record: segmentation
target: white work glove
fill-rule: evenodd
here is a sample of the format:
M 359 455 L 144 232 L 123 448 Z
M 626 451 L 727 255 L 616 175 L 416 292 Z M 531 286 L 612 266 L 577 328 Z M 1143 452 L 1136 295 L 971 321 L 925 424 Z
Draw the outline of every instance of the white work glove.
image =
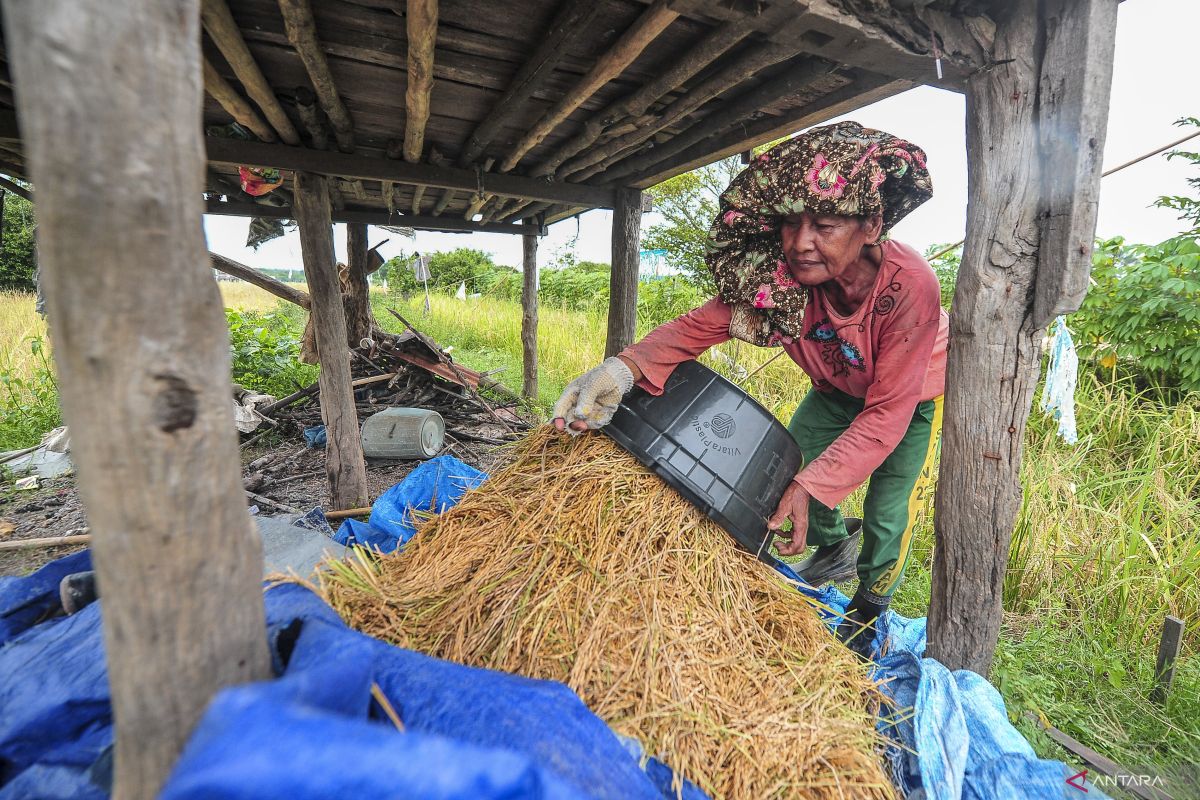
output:
M 572 435 L 577 435 L 582 432 L 573 428 L 571 423 L 582 422 L 590 429 L 600 428 L 610 422 L 617 409 L 622 398 L 633 386 L 634 378 L 628 366 L 619 358 L 614 356 L 607 359 L 598 366 L 578 377 L 569 384 L 555 406 L 553 412 L 554 419 L 563 419 L 565 431 Z

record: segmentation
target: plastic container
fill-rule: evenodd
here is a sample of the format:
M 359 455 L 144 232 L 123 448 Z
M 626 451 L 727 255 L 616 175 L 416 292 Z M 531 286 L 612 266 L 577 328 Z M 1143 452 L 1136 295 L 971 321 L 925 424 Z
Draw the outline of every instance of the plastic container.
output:
M 636 387 L 627 395 L 609 425 L 601 429 L 728 532 L 745 548 L 763 561 L 774 563 L 766 523 L 801 464 L 801 452 L 789 432 L 772 414 L 734 384 L 694 360 L 680 364 L 668 380 L 661 396 L 656 397 Z
M 366 419 L 361 430 L 362 443 L 364 455 L 369 458 L 377 458 L 407 460 L 433 458 L 442 449 L 445 432 L 444 420 L 437 411 L 417 408 L 387 408 Z

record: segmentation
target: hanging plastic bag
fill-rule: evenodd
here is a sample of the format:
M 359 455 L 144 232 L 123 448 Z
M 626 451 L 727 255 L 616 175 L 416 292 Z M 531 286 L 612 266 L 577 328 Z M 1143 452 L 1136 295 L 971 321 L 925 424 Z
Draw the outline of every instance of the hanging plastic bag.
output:
M 1074 344 L 1064 319 L 1061 315 L 1052 324 L 1049 365 L 1041 400 L 1041 409 L 1052 416 L 1058 423 L 1058 435 L 1069 444 L 1075 444 L 1077 440 L 1074 397 L 1077 383 L 1078 358 Z

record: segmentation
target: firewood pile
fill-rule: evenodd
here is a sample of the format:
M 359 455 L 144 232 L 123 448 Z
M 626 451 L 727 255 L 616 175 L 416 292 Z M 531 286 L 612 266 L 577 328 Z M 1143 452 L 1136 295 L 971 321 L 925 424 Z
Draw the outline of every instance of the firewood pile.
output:
M 515 439 L 531 426 L 523 417 L 524 401 L 514 392 L 491 378 L 489 373 L 480 373 L 458 364 L 431 338 L 415 329 L 400 317 L 408 329 L 398 334 L 387 333 L 377 328 L 352 351 L 351 369 L 358 415 L 360 420 L 389 407 L 411 407 L 435 410 L 445 419 L 447 442 L 477 442 L 486 445 L 499 445 Z M 318 382 L 255 410 L 268 422 L 243 441 L 243 447 L 272 431 L 286 435 L 298 435 L 305 429 L 322 423 Z

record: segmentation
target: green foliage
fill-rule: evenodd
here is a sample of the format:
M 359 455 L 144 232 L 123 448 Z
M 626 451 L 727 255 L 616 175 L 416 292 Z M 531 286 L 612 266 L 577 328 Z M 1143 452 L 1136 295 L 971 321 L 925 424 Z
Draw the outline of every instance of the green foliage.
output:
M 737 157 L 731 157 L 667 180 L 648 190 L 654 200 L 654 210 L 664 216 L 665 222 L 650 227 L 643 236 L 642 247 L 646 249 L 661 249 L 667 251 L 667 263 L 680 271 L 710 296 L 715 293 L 715 287 L 704 261 L 705 244 L 709 229 L 718 212 L 719 197 L 729 183 L 744 168 Z
M 302 363 L 299 358 L 301 348 L 300 331 L 296 318 L 290 315 L 272 312 L 267 314 L 226 310 L 230 334 L 233 381 L 248 389 L 278 396 L 285 395 L 316 380 L 319 370 L 318 366 Z
M 14 353 L 4 354 L 4 361 L 0 369 L 0 450 L 20 449 L 38 444 L 42 435 L 61 424 L 61 412 L 59 408 L 57 382 L 44 338 L 35 336 L 24 339 L 32 358 L 21 370 L 14 365 Z
M 1178 210 L 1180 219 L 1190 222 L 1192 227 L 1188 234 L 1194 236 L 1200 236 L 1200 198 L 1183 196 L 1162 196 L 1155 202 L 1154 206 Z M 1176 150 L 1167 155 L 1168 160 L 1179 158 L 1189 162 L 1194 165 L 1200 166 L 1200 153 Z M 1178 119 L 1175 124 L 1182 127 L 1190 126 L 1200 128 L 1200 118 L 1190 117 Z M 1200 194 L 1200 177 L 1193 177 L 1186 179 L 1189 185 Z
M 498 269 L 490 254 L 482 251 L 466 248 L 460 248 L 446 253 L 434 253 L 430 258 L 431 290 L 454 292 L 465 282 L 467 293 L 479 293 L 491 285 L 493 273 Z
M 938 257 L 929 261 L 939 280 L 941 296 L 941 304 L 946 310 L 950 309 L 962 256 L 962 246 L 960 245 L 944 253 L 947 245 L 937 245 L 929 248 L 926 254 L 926 258 L 941 253 Z
M 9 289 L 35 291 L 34 273 L 36 268 L 34 237 L 34 217 L 32 204 L 11 192 L 4 192 L 3 219 L 3 246 L 0 250 L 0 290 Z
M 638 325 L 651 328 L 673 319 L 705 303 L 711 296 L 703 289 L 682 276 L 674 276 L 642 283 L 638 287 Z
M 1194 236 L 1180 236 L 1157 245 L 1128 245 L 1119 237 L 1099 242 L 1095 249 L 1092 276 L 1093 284 L 1079 312 L 1071 316 L 1071 323 L 1078 336 L 1080 350 L 1085 357 L 1108 358 L 1107 364 L 1113 364 L 1113 355 L 1141 376 L 1147 384 L 1161 388 L 1200 392 L 1200 239 Z
M 541 270 L 539 276 L 539 300 L 544 303 L 551 304 L 567 309 L 600 311 L 607 309 L 610 289 L 610 265 L 596 262 L 580 262 L 576 265 L 567 268 Z
M 386 276 L 388 287 L 388 292 L 406 296 L 422 287 L 416 279 L 413 267 L 417 254 L 402 254 L 388 260 L 380 270 Z

